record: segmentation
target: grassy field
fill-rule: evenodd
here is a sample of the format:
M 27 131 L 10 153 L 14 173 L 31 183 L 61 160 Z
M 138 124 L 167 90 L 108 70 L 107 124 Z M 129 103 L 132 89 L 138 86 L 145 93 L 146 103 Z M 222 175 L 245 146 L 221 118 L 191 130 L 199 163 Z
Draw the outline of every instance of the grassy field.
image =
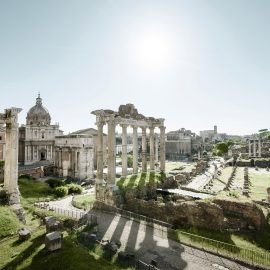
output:
M 250 195 L 252 199 L 257 200 L 267 199 L 267 192 L 266 190 L 269 186 L 270 188 L 270 173 L 264 170 L 265 171 L 261 171 L 249 170 L 249 175 L 251 183 L 251 191 Z
M 29 240 L 19 243 L 15 237 L 7 238 L 3 241 L 0 241 L 0 269 L 5 270 L 17 270 L 21 269 L 34 270 L 72 270 L 76 269 L 83 270 L 95 269 L 114 270 L 126 269 L 110 263 L 97 255 L 77 244 L 73 237 L 68 235 L 67 233 L 64 233 L 63 244 L 62 249 L 54 252 L 48 252 L 44 247 L 45 229 L 42 227 L 37 229 Z
M 81 209 L 90 210 L 93 206 L 95 199 L 95 194 L 88 194 L 84 195 L 80 195 L 74 196 L 73 201 L 72 199 L 72 204 L 73 206 Z

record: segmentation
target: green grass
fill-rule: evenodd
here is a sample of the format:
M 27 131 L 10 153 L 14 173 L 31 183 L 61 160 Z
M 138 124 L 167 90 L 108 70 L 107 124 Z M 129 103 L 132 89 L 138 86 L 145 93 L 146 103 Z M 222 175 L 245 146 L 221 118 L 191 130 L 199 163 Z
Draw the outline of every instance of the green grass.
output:
M 161 181 L 161 173 L 149 172 L 147 173 L 143 173 L 136 175 L 132 175 L 125 177 L 121 177 L 121 178 L 117 180 L 117 186 L 121 189 L 126 189 L 133 188 L 142 187 L 148 184 L 153 184 L 162 182 Z
M 251 172 L 250 170 L 249 175 L 251 183 L 251 191 L 250 195 L 252 199 L 257 200 L 267 199 L 267 188 L 270 187 L 270 173 L 264 172 L 266 173 L 260 172 Z
M 7 206 L 0 206 L 0 239 L 9 235 L 15 234 L 18 230 L 18 229 L 22 227 L 22 225 L 17 218 L 16 214 Z
M 218 252 L 227 255 L 240 258 L 245 261 L 247 260 L 251 262 L 255 258 L 257 263 L 264 265 L 270 265 L 270 261 L 269 242 L 268 240 L 270 235 L 268 229 L 268 232 L 258 233 L 253 235 L 249 233 L 241 233 L 217 232 L 209 230 L 197 229 L 193 228 L 186 230 L 177 230 L 169 233 L 170 238 L 174 239 L 183 243 L 201 248 Z
M 34 203 L 40 201 L 46 201 L 51 200 L 55 198 L 54 193 L 53 195 L 52 190 L 47 183 L 45 183 L 38 181 L 26 179 L 21 178 L 23 179 L 19 179 L 18 184 L 19 182 L 19 188 L 21 195 L 21 202 L 23 207 L 27 209 L 32 208 Z
M 270 244 L 269 240 L 270 236 L 270 230 L 269 226 L 262 232 L 237 232 L 215 231 L 207 229 L 193 228 L 177 230 L 180 239 L 183 239 L 187 241 L 199 242 L 199 239 L 196 240 L 195 238 L 184 233 L 190 233 L 202 237 L 218 241 L 232 245 L 234 245 L 239 248 L 250 249 L 259 252 L 270 252 Z
M 65 233 L 64 236 L 62 249 L 52 252 L 48 252 L 44 247 L 45 228 L 40 228 L 36 231 L 35 231 L 30 239 L 21 243 L 17 241 L 17 238 L 8 238 L 0 242 L 0 269 L 5 270 L 17 270 L 21 269 L 34 270 L 38 269 L 41 270 L 71 270 L 75 269 L 86 270 L 93 269 L 116 270 L 125 269 L 113 264 L 112 264 L 83 247 L 76 242 L 73 237 Z
M 92 208 L 95 200 L 95 194 L 88 194 L 86 195 L 82 195 L 74 196 L 72 201 L 72 205 L 75 207 L 82 209 L 89 210 Z

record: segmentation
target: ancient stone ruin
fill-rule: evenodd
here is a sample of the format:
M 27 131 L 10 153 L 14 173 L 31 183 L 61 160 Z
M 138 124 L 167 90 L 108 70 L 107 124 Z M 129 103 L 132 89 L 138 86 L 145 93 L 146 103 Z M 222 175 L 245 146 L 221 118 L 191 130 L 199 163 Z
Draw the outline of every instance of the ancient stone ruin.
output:
M 118 112 L 110 110 L 96 110 L 92 112 L 96 117 L 96 124 L 98 128 L 97 155 L 97 167 L 96 190 L 96 199 L 104 202 L 110 205 L 114 205 L 113 196 L 114 191 L 116 188 L 115 184 L 116 176 L 115 160 L 116 156 L 115 149 L 115 130 L 117 125 L 122 126 L 122 176 L 127 176 L 127 127 L 130 126 L 133 128 L 133 174 L 138 174 L 138 128 L 140 128 L 142 133 L 142 172 L 147 172 L 147 153 L 146 132 L 148 128 L 150 131 L 150 171 L 155 171 L 155 137 L 154 130 L 156 127 L 160 129 L 160 170 L 165 172 L 165 132 L 164 119 L 160 118 L 158 119 L 151 117 L 146 117 L 139 113 L 133 104 L 120 105 Z M 107 124 L 108 126 L 108 169 L 107 182 L 104 181 L 103 170 L 104 166 L 103 159 L 103 127 Z
M 18 185 L 18 126 L 19 128 L 18 119 L 18 115 L 22 109 L 18 108 L 9 108 L 11 109 L 6 109 L 4 113 L 0 113 L 0 124 L 6 124 L 6 153 L 5 157 L 4 178 L 4 188 L 8 196 L 9 204 L 15 205 L 20 203 Z

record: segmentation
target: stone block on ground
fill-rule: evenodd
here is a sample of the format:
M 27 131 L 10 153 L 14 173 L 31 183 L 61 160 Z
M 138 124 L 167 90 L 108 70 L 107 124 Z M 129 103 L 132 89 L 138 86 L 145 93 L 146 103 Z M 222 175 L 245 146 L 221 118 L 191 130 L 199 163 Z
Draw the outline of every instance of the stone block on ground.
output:
M 57 250 L 62 248 L 62 234 L 60 232 L 56 231 L 54 232 L 53 232 L 46 234 L 45 238 L 45 242 L 44 243 L 47 250 L 52 251 Z
M 56 231 L 62 229 L 62 223 L 56 219 L 56 218 L 52 216 L 49 216 L 44 218 L 44 222 L 46 226 L 46 230 L 47 232 L 51 232 Z
M 19 241 L 25 241 L 31 237 L 31 231 L 29 229 L 23 228 L 24 229 L 20 229 L 18 233 L 19 235 Z

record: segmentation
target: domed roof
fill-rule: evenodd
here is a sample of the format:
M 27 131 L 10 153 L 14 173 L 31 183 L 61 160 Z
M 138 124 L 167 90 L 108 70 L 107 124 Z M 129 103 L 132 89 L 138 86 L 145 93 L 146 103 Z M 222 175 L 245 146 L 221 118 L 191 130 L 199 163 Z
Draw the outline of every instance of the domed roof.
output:
M 34 106 L 28 111 L 26 121 L 28 126 L 29 125 L 50 125 L 51 119 L 50 115 L 48 111 L 42 104 L 42 100 L 40 96 L 40 94 L 38 94 L 38 96 L 36 100 L 36 105 Z

